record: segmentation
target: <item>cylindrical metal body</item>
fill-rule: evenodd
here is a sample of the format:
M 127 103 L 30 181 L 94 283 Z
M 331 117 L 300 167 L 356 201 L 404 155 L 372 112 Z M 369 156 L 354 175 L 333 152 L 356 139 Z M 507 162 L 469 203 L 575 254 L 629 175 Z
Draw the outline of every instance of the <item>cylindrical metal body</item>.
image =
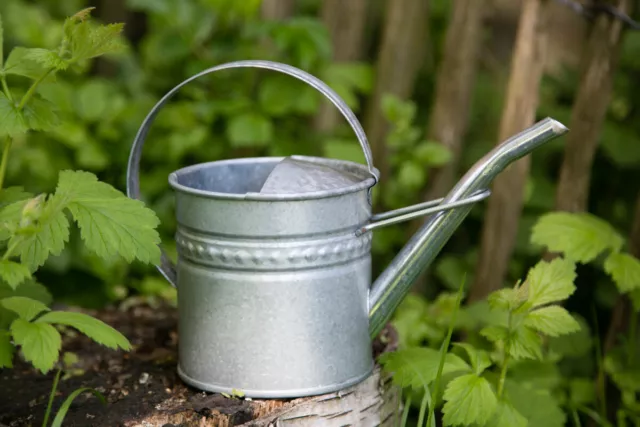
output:
M 371 373 L 373 365 L 368 327 L 368 294 L 371 281 L 371 232 L 356 238 L 354 231 L 369 220 L 371 213 L 367 190 L 374 182 L 366 167 L 354 163 L 325 159 L 312 160 L 356 175 L 362 180 L 353 186 L 335 191 L 283 195 L 255 194 L 280 158 L 226 160 L 187 167 L 171 174 L 169 181 L 176 193 L 177 243 L 179 258 L 177 265 L 177 281 L 179 312 L 179 375 L 186 382 L 202 390 L 231 393 L 235 388 L 248 396 L 270 398 L 304 396 L 339 390 L 362 380 Z

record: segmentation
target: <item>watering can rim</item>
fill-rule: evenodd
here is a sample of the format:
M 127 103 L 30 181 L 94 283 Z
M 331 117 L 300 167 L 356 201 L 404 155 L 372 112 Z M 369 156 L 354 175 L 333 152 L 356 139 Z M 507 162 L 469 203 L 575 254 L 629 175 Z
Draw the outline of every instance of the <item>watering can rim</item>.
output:
M 233 200 L 282 202 L 311 200 L 335 197 L 370 189 L 376 185 L 377 181 L 372 177 L 368 166 L 348 160 L 322 157 L 298 155 L 290 156 L 274 156 L 246 157 L 218 160 L 186 166 L 170 173 L 168 178 L 169 184 L 174 190 L 184 193 L 210 199 Z M 287 158 L 327 166 L 356 175 L 359 181 L 355 184 L 335 189 L 295 193 L 276 194 L 251 192 L 243 193 L 227 193 L 198 189 L 179 183 L 180 176 L 212 165 L 248 163 L 266 163 L 282 161 Z

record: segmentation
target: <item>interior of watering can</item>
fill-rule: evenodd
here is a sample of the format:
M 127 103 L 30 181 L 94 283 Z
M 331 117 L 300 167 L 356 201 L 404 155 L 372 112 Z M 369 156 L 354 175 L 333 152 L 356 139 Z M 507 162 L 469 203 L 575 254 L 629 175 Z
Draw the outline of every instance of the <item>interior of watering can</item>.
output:
M 371 187 L 375 182 L 365 165 L 347 161 L 332 159 L 303 156 L 293 156 L 289 157 L 275 157 L 247 158 L 224 160 L 194 165 L 178 170 L 170 175 L 169 180 L 172 187 L 182 191 L 214 194 L 218 196 L 256 194 L 262 193 L 267 198 L 269 194 L 277 195 L 278 191 L 272 187 L 266 192 L 266 188 L 272 182 L 275 175 L 287 162 L 294 161 L 317 168 L 308 170 L 317 173 L 317 169 L 330 174 L 334 172 L 341 176 L 339 192 L 351 192 Z M 283 183 L 290 188 L 279 193 L 286 194 L 291 194 L 293 189 L 300 189 L 300 193 L 314 193 L 314 187 L 289 183 Z M 326 187 L 316 187 L 317 193 L 326 192 Z M 328 180 L 322 179 L 324 186 Z

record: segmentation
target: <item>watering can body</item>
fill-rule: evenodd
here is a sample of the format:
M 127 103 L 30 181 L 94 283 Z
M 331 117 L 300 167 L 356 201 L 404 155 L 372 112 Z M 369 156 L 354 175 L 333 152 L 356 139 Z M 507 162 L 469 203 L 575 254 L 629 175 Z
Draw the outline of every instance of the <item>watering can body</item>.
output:
M 306 82 L 327 97 L 340 111 L 358 137 L 367 165 L 335 159 L 302 156 L 229 159 L 189 166 L 171 173 L 168 180 L 175 193 L 177 222 L 176 239 L 178 258 L 176 266 L 163 251 L 159 270 L 178 290 L 179 375 L 185 382 L 203 391 L 232 393 L 238 391 L 251 398 L 291 398 L 337 391 L 366 379 L 374 367 L 371 343 L 410 289 L 414 279 L 426 268 L 474 205 L 489 195 L 489 184 L 507 165 L 568 130 L 553 119 L 546 119 L 501 144 L 476 163 L 445 198 L 377 215 L 371 212 L 371 188 L 379 181 L 367 139 L 356 117 L 340 97 L 320 80 L 297 68 L 273 62 L 251 60 L 218 65 L 193 76 L 170 90 L 149 112 L 135 138 L 129 158 L 127 185 L 127 196 L 140 199 L 139 171 L 143 145 L 150 127 L 162 107 L 182 86 L 208 73 L 232 68 L 255 67 L 281 72 Z M 371 269 L 372 229 L 429 214 L 433 214 L 399 252 L 389 267 L 372 284 Z

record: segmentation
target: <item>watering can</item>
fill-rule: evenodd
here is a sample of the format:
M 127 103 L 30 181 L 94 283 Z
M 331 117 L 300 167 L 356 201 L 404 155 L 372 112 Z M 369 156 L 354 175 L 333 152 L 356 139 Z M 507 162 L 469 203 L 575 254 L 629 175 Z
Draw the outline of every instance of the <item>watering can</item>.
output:
M 295 67 L 270 61 L 249 60 L 222 64 L 193 75 L 169 91 L 149 112 L 135 137 L 128 162 L 127 196 L 140 199 L 139 166 L 144 140 L 158 112 L 181 87 L 206 74 L 227 69 L 254 67 L 280 72 L 303 81 L 325 95 L 348 121 L 364 152 L 367 165 L 343 160 L 303 156 L 226 159 L 189 166 L 170 173 L 168 180 L 175 193 L 177 225 L 176 239 L 178 260 L 175 266 L 163 251 L 159 271 L 178 291 L 178 374 L 185 383 L 203 391 L 232 393 L 236 389 L 253 398 L 291 398 L 335 392 L 367 379 L 374 367 L 371 341 L 381 331 L 411 287 L 415 278 L 429 265 L 477 201 L 487 198 L 491 181 L 510 164 L 569 129 L 549 117 L 500 144 L 477 162 L 444 198 L 380 214 L 372 215 L 371 190 L 379 179 L 365 133 L 353 112 L 331 88 L 315 77 Z M 424 215 L 431 215 L 379 277 L 371 284 L 371 254 L 372 230 Z

